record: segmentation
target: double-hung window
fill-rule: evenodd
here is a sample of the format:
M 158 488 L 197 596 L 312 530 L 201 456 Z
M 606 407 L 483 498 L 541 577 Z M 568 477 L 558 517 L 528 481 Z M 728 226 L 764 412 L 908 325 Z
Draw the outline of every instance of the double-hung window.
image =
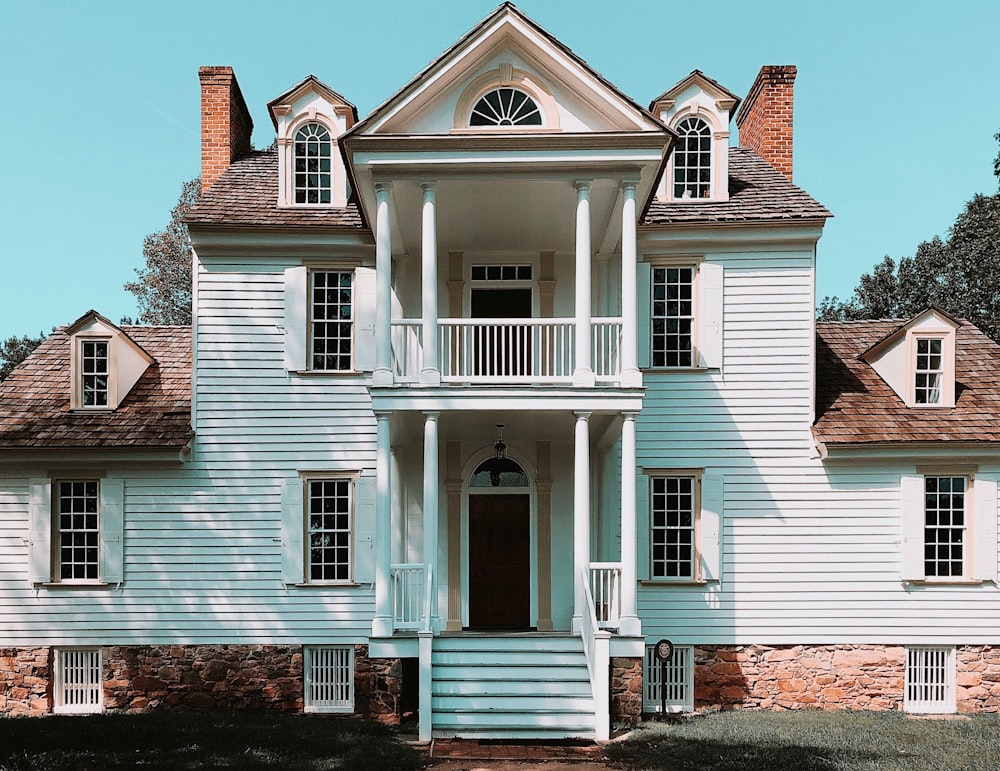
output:
M 311 370 L 342 372 L 352 370 L 354 338 L 354 296 L 353 292 L 354 272 L 350 270 L 318 270 L 310 272 L 311 290 L 311 305 L 310 312 Z
M 719 580 L 721 576 L 721 532 L 724 498 L 724 479 L 714 471 L 692 470 L 650 470 L 639 476 L 636 485 L 636 501 L 639 524 L 640 579 L 656 582 L 696 583 Z
M 724 270 L 722 265 L 695 258 L 688 262 L 665 257 L 663 261 L 640 262 L 637 268 L 639 354 L 640 366 L 647 369 L 677 370 L 696 368 L 716 369 L 722 367 L 723 349 L 723 292 Z
M 296 131 L 294 142 L 294 199 L 296 204 L 330 204 L 332 199 L 333 161 L 333 144 L 330 133 L 324 125 L 317 123 L 308 123 Z
M 997 486 L 995 480 L 978 474 L 976 468 L 937 468 L 917 469 L 918 473 L 903 475 L 900 482 L 902 502 L 901 511 L 903 536 L 902 577 L 904 581 L 935 583 L 978 582 L 995 580 L 997 561 Z
M 353 584 L 371 582 L 374 576 L 374 477 L 353 472 L 304 472 L 285 482 L 282 492 L 282 573 L 285 584 L 308 585 Z
M 915 380 L 914 403 L 920 405 L 942 405 L 944 370 L 943 340 L 939 338 L 915 338 Z
M 33 477 L 29 482 L 29 578 L 33 585 L 94 585 L 117 584 L 123 582 L 124 480 L 121 476 L 88 476 L 80 475 L 54 479 Z
M 80 343 L 80 383 L 81 403 L 83 407 L 109 407 L 109 379 L 110 375 L 109 352 L 109 341 L 82 339 Z

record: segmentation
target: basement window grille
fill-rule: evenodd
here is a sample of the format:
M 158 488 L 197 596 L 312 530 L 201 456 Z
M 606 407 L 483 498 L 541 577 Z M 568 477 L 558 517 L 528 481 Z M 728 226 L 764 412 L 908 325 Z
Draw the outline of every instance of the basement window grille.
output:
M 54 671 L 55 679 L 53 712 L 63 714 L 100 713 L 103 707 L 102 664 L 101 650 L 97 648 L 76 648 L 72 649 L 56 649 L 55 654 Z
M 649 713 L 661 712 L 663 691 L 665 688 L 666 712 L 689 712 L 694 710 L 693 646 L 675 646 L 671 658 L 666 664 L 665 680 L 663 676 L 663 666 L 654 654 L 655 646 L 646 646 L 644 669 L 644 696 L 643 711 Z
M 304 708 L 306 712 L 345 712 L 350 713 L 354 711 L 354 683 L 353 646 L 315 646 L 304 649 L 305 682 Z
M 906 649 L 905 691 L 904 708 L 909 713 L 947 713 L 956 711 L 954 648 L 915 647 Z

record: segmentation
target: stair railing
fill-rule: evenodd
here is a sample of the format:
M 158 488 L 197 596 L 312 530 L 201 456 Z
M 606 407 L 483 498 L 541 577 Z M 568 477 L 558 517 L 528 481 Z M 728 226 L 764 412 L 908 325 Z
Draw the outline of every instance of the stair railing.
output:
M 595 713 L 595 739 L 599 741 L 608 740 L 610 736 L 610 631 L 600 628 L 590 584 L 590 569 L 585 565 L 577 579 L 582 581 L 587 605 L 586 610 L 581 620 L 581 635 L 592 688 Z

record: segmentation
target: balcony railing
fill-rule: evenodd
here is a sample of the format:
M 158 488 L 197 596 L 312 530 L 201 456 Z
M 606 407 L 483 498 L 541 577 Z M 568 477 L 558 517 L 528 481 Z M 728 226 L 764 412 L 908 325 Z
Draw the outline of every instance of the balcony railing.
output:
M 418 630 L 421 625 L 424 588 L 424 565 L 420 563 L 402 563 L 390 565 L 391 594 L 393 613 L 393 630 Z
M 442 383 L 537 384 L 572 383 L 576 365 L 576 327 L 574 319 L 443 319 L 439 320 L 438 355 Z M 420 319 L 392 320 L 391 335 L 393 369 L 396 383 L 418 382 L 423 362 Z M 621 318 L 594 318 L 591 327 L 591 366 L 598 382 L 615 383 L 621 372 L 620 357 Z

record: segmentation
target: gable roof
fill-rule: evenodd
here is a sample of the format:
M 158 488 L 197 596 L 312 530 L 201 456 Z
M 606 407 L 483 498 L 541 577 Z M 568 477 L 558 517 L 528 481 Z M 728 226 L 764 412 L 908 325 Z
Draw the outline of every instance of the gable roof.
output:
M 698 69 L 694 69 L 691 73 L 650 102 L 649 109 L 652 113 L 658 103 L 665 100 L 671 100 L 691 84 L 699 84 L 708 91 L 714 90 L 718 92 L 717 97 L 731 99 L 733 103 L 728 110 L 730 115 L 740 105 L 741 98 L 712 78 L 708 76 Z
M 674 224 L 722 223 L 825 219 L 833 216 L 827 209 L 748 148 L 729 147 L 729 201 L 663 201 L 656 199 L 650 203 L 643 221 L 645 225 Z
M 270 226 L 293 227 L 325 227 L 355 229 L 365 228 L 356 203 L 352 200 L 343 207 L 278 207 L 278 150 L 274 148 L 255 152 L 234 161 L 230 166 L 187 213 L 183 220 L 190 225 L 221 225 L 237 227 L 266 227 Z
M 299 94 L 309 90 L 322 94 L 331 104 L 338 104 L 348 109 L 354 122 L 358 121 L 358 115 L 356 106 L 340 94 L 321 81 L 314 75 L 310 75 L 269 102 L 267 106 L 274 128 L 278 129 L 278 122 L 275 110 L 277 106 L 294 100 Z
M 0 384 L 0 450 L 78 450 L 83 449 L 180 450 L 192 439 L 191 418 L 191 331 L 189 327 L 171 326 L 121 326 L 121 330 L 155 360 L 115 411 L 70 411 L 70 368 L 71 348 L 69 326 L 58 329 L 46 340 Z
M 595 70 L 567 46 L 522 12 L 510 0 L 506 0 L 492 12 L 419 72 L 415 76 L 345 134 L 345 139 L 367 132 L 373 124 L 387 117 L 397 108 L 433 74 L 439 71 L 464 48 L 472 44 L 482 33 L 503 16 L 508 15 L 523 23 L 605 88 L 614 97 L 625 103 L 652 126 L 671 137 L 674 133 L 651 113 L 634 100 L 623 93 L 612 83 Z
M 1000 442 L 1000 346 L 967 321 L 961 320 L 956 332 L 956 404 L 954 408 L 931 409 L 910 409 L 859 355 L 905 324 L 905 319 L 844 322 L 820 322 L 816 324 L 817 353 L 816 420 L 812 430 L 816 440 L 826 445 L 854 446 L 889 443 L 915 444 L 920 443 L 961 442 L 977 443 Z
M 858 357 L 870 362 L 880 349 L 889 345 L 895 341 L 908 330 L 916 325 L 929 316 L 936 314 L 956 328 L 962 323 L 960 319 L 937 306 L 932 305 L 912 318 L 903 322 L 897 327 L 875 342 L 867 349 L 858 355 Z

